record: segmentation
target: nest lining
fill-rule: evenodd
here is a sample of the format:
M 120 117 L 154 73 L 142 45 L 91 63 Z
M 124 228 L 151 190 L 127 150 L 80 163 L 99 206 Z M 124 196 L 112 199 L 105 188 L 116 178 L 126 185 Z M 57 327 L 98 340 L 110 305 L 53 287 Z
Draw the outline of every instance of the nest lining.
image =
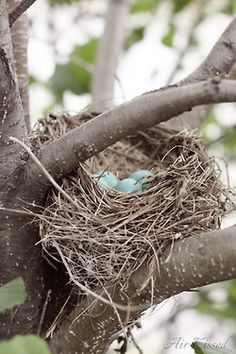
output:
M 165 248 L 174 241 L 219 227 L 220 219 L 229 205 L 228 191 L 219 180 L 219 172 L 214 159 L 208 156 L 199 140 L 191 134 L 178 133 L 159 126 L 137 134 L 115 144 L 85 163 L 81 163 L 76 171 L 61 182 L 61 186 L 76 203 L 77 207 L 73 205 L 57 190 L 51 189 L 40 225 L 42 244 L 48 254 L 55 255 L 55 244 L 59 247 L 64 260 L 72 275 L 72 281 L 77 280 L 89 288 L 99 285 L 106 286 L 119 282 L 120 286 L 125 288 L 131 275 L 142 264 L 158 258 Z M 150 178 L 148 188 L 140 193 L 126 193 L 102 189 L 91 177 L 91 173 L 99 169 L 107 169 L 117 173 L 119 178 L 127 177 L 130 173 L 140 168 L 151 169 L 155 172 L 155 176 Z M 41 120 L 31 140 L 34 147 L 46 144 L 86 121 L 88 117 L 82 115 L 76 121 L 68 116 L 60 116 L 55 119 L 46 118 Z

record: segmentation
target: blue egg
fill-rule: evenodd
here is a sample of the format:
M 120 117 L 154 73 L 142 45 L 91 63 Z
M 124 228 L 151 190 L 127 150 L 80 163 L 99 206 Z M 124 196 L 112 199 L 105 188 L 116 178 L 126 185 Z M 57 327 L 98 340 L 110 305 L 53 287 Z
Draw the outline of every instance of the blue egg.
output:
M 97 171 L 97 172 L 93 174 L 96 178 L 97 179 L 100 181 L 101 179 L 107 184 L 109 188 L 115 188 L 117 186 L 118 182 L 118 180 L 114 173 L 109 171 Z
M 148 179 L 147 177 L 154 176 L 154 173 L 150 172 L 152 171 L 144 170 L 137 170 L 131 174 L 129 178 L 131 178 L 137 181 L 141 184 L 143 190 L 148 187 L 149 184 L 147 183 Z
M 142 191 L 142 186 L 133 179 L 129 178 L 126 178 L 118 182 L 117 189 L 118 191 L 125 192 L 138 192 Z
M 98 181 L 99 186 L 100 186 L 104 189 L 110 189 L 111 188 L 107 182 L 102 176 Z

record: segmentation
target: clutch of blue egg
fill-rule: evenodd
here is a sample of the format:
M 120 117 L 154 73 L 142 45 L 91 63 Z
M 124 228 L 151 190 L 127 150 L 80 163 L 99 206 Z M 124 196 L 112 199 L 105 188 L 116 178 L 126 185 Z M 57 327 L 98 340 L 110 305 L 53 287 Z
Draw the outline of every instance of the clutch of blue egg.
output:
M 134 172 L 127 178 L 126 178 L 119 180 L 113 172 L 105 170 L 106 171 L 98 171 L 93 174 L 93 176 L 98 182 L 98 183 L 102 188 L 107 189 L 114 189 L 120 192 L 140 192 L 144 190 L 148 187 L 148 177 L 154 176 L 154 173 L 148 170 L 138 170 Z

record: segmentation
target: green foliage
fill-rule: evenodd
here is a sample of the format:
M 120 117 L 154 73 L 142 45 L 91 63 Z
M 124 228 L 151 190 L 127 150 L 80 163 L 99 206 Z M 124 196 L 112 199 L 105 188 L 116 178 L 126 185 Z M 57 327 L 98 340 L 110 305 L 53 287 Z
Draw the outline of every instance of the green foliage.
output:
M 36 77 L 32 75 L 29 75 L 29 85 L 33 85 L 37 83 L 38 83 L 38 81 Z
M 125 41 L 124 46 L 125 49 L 127 49 L 133 45 L 134 43 L 139 41 L 143 39 L 144 35 L 144 30 L 146 29 L 142 26 L 140 27 L 134 28 L 129 34 Z
M 222 134 L 221 142 L 224 146 L 225 152 L 228 156 L 230 158 L 235 158 L 236 146 L 236 131 L 235 127 L 231 127 L 224 130 Z
M 47 343 L 40 338 L 31 334 L 26 336 L 15 336 L 9 340 L 0 341 L 0 354 L 50 354 L 50 352 Z M 20 305 L 24 303 L 26 299 L 26 293 L 23 278 L 19 277 L 9 282 L 0 288 L 0 313 L 15 306 Z
M 22 278 L 20 277 L 19 277 L 15 279 L 0 287 L 0 312 L 2 312 L 13 307 L 14 306 L 23 304 L 25 302 L 26 298 L 25 286 Z
M 131 8 L 131 13 L 146 12 L 151 12 L 160 4 L 161 0 L 136 0 L 132 7 Z
M 230 15 L 234 15 L 236 12 L 236 0 L 231 0 L 230 2 L 226 2 L 226 6 L 224 10 L 224 12 Z
M 0 344 L 0 354 L 50 354 L 50 352 L 47 343 L 40 338 L 36 336 L 32 335 L 29 335 L 25 336 L 16 336 L 9 340 L 1 341 Z
M 98 40 L 96 39 L 92 39 L 84 45 L 75 47 L 71 54 L 71 61 L 66 64 L 57 64 L 54 73 L 50 81 L 50 86 L 57 100 L 61 100 L 63 96 L 64 91 L 69 90 L 76 94 L 82 94 L 90 91 L 91 74 L 86 70 L 80 66 L 75 63 L 77 57 L 78 58 L 92 65 L 95 61 L 96 52 Z
M 162 43 L 166 45 L 167 46 L 171 47 L 173 46 L 173 42 L 176 31 L 176 27 L 172 21 L 169 25 L 168 31 L 167 32 L 163 38 L 162 39 Z
M 193 342 L 191 345 L 191 346 L 194 350 L 195 354 L 206 354 L 204 352 L 197 342 Z
M 174 13 L 176 13 L 182 10 L 184 10 L 182 9 L 193 1 L 194 0 L 170 0 L 173 5 L 174 9 Z
M 225 289 L 227 293 L 227 297 L 225 301 L 219 305 L 219 304 L 212 300 L 209 296 L 209 292 L 205 289 L 204 288 L 200 290 L 199 294 L 200 298 L 200 302 L 195 307 L 199 312 L 212 315 L 213 316 L 222 320 L 223 319 L 231 319 L 236 321 L 236 279 L 227 282 L 226 285 Z
M 229 351 L 225 349 L 219 348 L 209 345 L 209 343 L 197 342 L 193 342 L 191 345 L 191 346 L 194 350 L 195 354 L 225 354 L 229 353 Z

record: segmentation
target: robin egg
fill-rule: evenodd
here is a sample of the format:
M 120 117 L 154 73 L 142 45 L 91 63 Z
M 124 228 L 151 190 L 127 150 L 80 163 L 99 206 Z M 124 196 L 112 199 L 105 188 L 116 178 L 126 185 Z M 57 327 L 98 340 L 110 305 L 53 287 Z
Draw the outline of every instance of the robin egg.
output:
M 118 191 L 123 192 L 138 192 L 142 191 L 142 187 L 136 180 L 129 178 L 125 178 L 118 182 L 117 189 Z
M 109 171 L 98 171 L 93 174 L 93 175 L 101 186 L 105 188 L 114 188 L 117 186 L 118 182 L 118 180 L 114 173 Z
M 148 170 L 137 170 L 131 174 L 129 178 L 136 180 L 142 186 L 142 190 L 144 190 L 148 185 L 147 180 L 148 182 L 148 177 L 152 177 L 155 174 Z

